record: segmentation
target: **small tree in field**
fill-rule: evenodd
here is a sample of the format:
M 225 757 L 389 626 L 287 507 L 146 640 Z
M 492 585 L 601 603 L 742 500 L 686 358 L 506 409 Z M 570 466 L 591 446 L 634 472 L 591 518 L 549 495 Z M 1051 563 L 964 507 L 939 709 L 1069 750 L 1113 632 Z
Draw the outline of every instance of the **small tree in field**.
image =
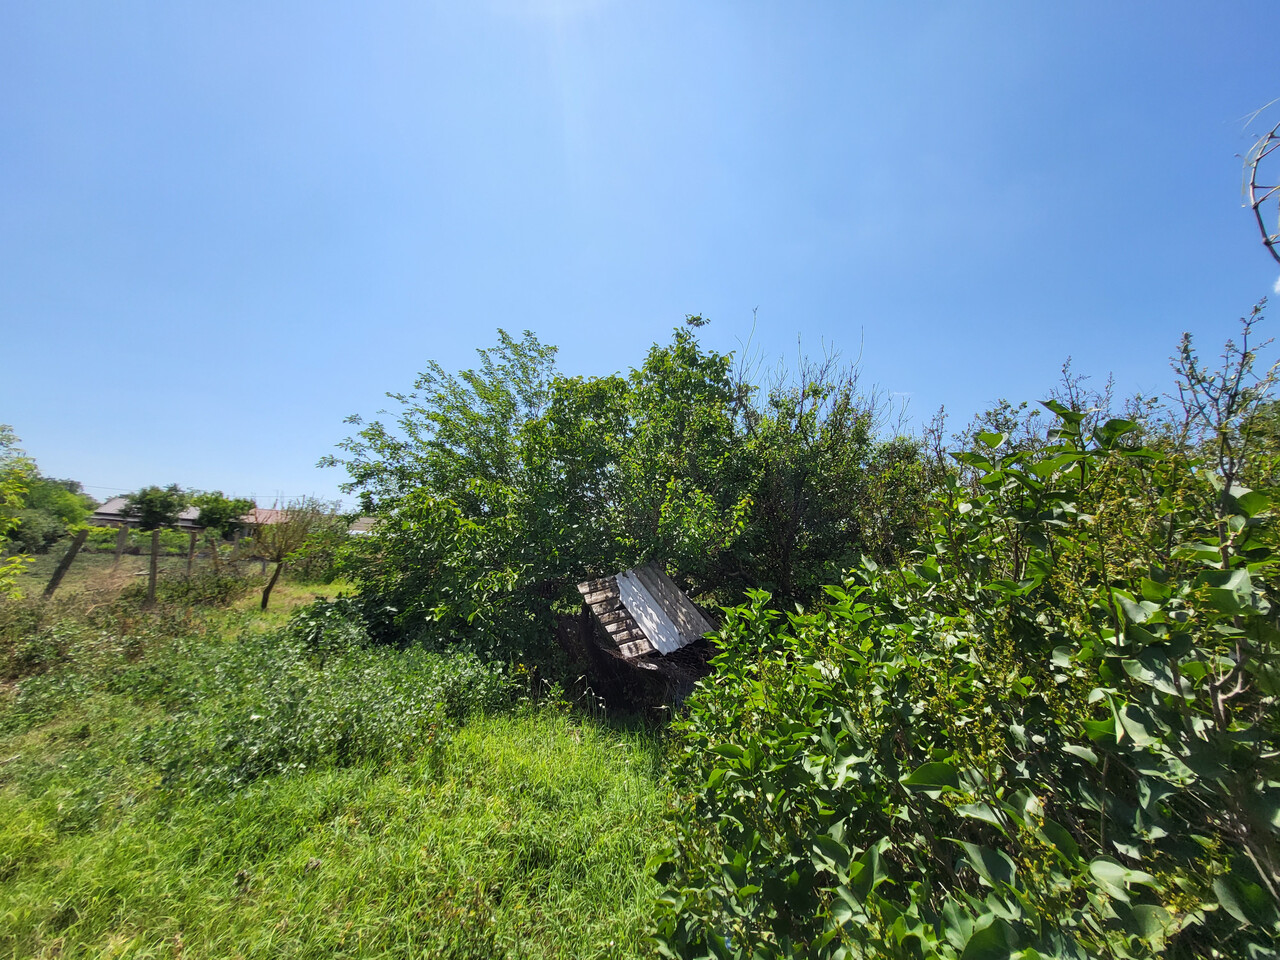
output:
M 263 591 L 260 608 L 267 609 L 270 595 L 286 563 L 296 559 L 303 554 L 311 538 L 329 525 L 336 511 L 331 504 L 312 497 L 305 497 L 287 502 L 283 508 L 278 507 L 277 522 L 261 525 L 255 530 L 252 541 L 253 556 L 276 565 Z

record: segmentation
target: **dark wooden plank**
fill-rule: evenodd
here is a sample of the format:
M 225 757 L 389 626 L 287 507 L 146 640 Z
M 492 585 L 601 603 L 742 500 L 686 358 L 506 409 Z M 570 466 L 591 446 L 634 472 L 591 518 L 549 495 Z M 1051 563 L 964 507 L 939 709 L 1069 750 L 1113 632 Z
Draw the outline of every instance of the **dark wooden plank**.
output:
M 642 639 L 648 641 L 647 637 L 643 630 L 637 626 L 632 626 L 608 631 L 608 636 L 611 641 L 617 645 Z

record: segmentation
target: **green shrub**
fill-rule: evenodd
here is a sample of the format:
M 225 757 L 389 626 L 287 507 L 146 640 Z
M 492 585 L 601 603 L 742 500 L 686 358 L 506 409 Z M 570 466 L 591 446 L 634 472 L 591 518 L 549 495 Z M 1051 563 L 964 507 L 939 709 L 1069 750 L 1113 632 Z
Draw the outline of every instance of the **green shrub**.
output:
M 114 551 L 118 534 L 116 528 L 110 527 L 91 526 L 88 532 L 88 536 L 84 545 L 84 550 L 99 551 Z
M 333 651 L 367 646 L 371 642 L 362 603 L 350 597 L 339 597 L 332 600 L 321 600 L 300 609 L 290 618 L 288 629 L 290 636 L 308 650 L 323 654 Z
M 138 740 L 139 756 L 160 770 L 165 783 L 175 788 L 215 793 L 238 789 L 260 778 L 433 751 L 443 744 L 458 721 L 476 711 L 495 708 L 509 701 L 514 687 L 500 667 L 485 665 L 469 655 L 437 655 L 417 649 L 399 650 L 350 646 L 317 660 L 313 648 L 340 638 L 358 642 L 358 627 L 330 611 L 274 634 L 247 633 L 231 646 L 216 651 L 216 669 L 195 667 L 185 676 L 169 679 L 168 700 L 187 705 L 161 727 L 150 729 Z
M 1139 425 L 1115 419 L 1086 434 L 1082 414 L 1050 402 L 1060 421 L 1055 438 L 1035 451 L 1004 452 L 1005 435 L 979 434 L 980 449 L 959 458 L 970 476 L 952 478 L 933 516 L 932 536 L 911 564 L 897 571 L 869 564 L 814 612 L 783 616 L 759 593 L 728 617 L 716 671 L 690 699 L 688 720 L 679 725 L 678 778 L 687 799 L 674 814 L 678 845 L 660 869 L 667 886 L 655 933 L 663 954 L 681 957 L 1014 957 L 1275 956 L 1280 930 L 1280 714 L 1280 633 L 1273 601 L 1278 577 L 1271 513 L 1280 496 L 1232 484 L 1236 465 L 1213 453 L 1233 423 L 1221 424 L 1206 441 L 1212 462 L 1190 457 L 1181 443 L 1131 446 Z
M 245 596 L 259 584 L 258 579 L 244 577 L 234 573 L 204 571 L 189 577 L 170 576 L 157 579 L 155 602 L 162 604 L 194 606 L 219 606 L 229 604 Z M 130 583 L 119 595 L 123 602 L 139 603 L 146 599 L 147 585 L 143 582 Z

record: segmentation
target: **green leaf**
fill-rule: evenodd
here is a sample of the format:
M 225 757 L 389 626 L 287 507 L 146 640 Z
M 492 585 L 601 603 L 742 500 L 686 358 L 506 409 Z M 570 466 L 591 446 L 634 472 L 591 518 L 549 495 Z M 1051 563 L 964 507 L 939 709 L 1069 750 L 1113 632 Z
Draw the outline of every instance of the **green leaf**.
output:
M 862 903 L 878 885 L 887 879 L 880 856 L 881 849 L 888 844 L 887 838 L 883 838 L 865 851 L 854 864 L 851 870 L 851 888 Z
M 1155 878 L 1151 875 L 1141 871 L 1131 869 L 1109 858 L 1098 858 L 1090 862 L 1089 869 L 1090 873 L 1102 886 L 1119 899 L 1128 902 L 1127 886 L 1133 883 L 1155 887 Z
M 1139 425 L 1132 421 L 1120 419 L 1110 419 L 1102 426 L 1094 430 L 1093 435 L 1099 446 L 1104 449 L 1112 449 L 1121 438 L 1137 429 Z
M 959 960 L 1009 960 L 1015 949 L 1013 932 L 1008 923 L 996 916 L 989 925 L 976 929 L 967 942 Z
M 822 870 L 831 865 L 838 871 L 846 870 L 851 857 L 850 850 L 830 836 L 825 834 L 819 834 L 811 838 L 811 859 L 815 867 Z
M 1116 735 L 1116 726 L 1114 717 L 1103 721 L 1085 720 L 1081 721 L 1082 728 L 1089 738 L 1096 741 L 1115 739 Z
M 988 447 L 994 449 L 999 447 L 1008 440 L 1008 433 L 999 433 L 983 431 L 976 434 L 976 438 Z
M 1268 926 L 1277 922 L 1277 910 L 1261 886 L 1235 876 L 1227 876 L 1214 879 L 1213 888 L 1223 909 L 1243 924 Z
M 958 805 L 955 809 L 957 813 L 963 816 L 982 821 L 998 827 L 1003 827 L 1001 819 L 988 804 L 979 802 Z
M 1141 747 L 1149 746 L 1159 742 L 1159 736 L 1152 732 L 1156 729 L 1156 724 L 1147 711 L 1130 705 L 1125 705 L 1117 713 L 1122 733 L 1129 737 L 1136 746 Z M 1117 743 L 1123 738 L 1117 733 Z
M 1063 751 L 1067 753 L 1078 757 L 1092 764 L 1096 764 L 1098 760 L 1097 754 L 1089 748 L 1073 744 L 1068 744 L 1063 746 Z
M 968 863 L 989 886 L 999 890 L 1002 885 L 1012 885 L 1016 874 L 1016 869 L 1012 860 L 1002 851 L 994 850 L 964 841 L 954 840 L 965 852 L 965 857 Z
M 1116 597 L 1129 623 L 1139 624 L 1147 622 L 1153 614 L 1159 611 L 1160 607 L 1153 602 L 1145 600 L 1137 602 L 1121 595 L 1117 592 Z
M 1130 908 L 1134 927 L 1129 931 L 1134 933 L 1157 950 L 1163 950 L 1166 935 L 1176 929 L 1177 925 L 1174 917 L 1162 906 L 1151 904 L 1138 904 Z
M 903 785 L 915 788 L 940 790 L 948 788 L 953 789 L 959 789 L 959 778 L 956 769 L 950 764 L 943 762 L 930 762 L 922 765 L 901 781 Z
M 743 757 L 745 751 L 738 745 L 725 743 L 716 745 L 711 748 L 712 752 L 722 757 L 730 759 L 738 759 Z
M 1252 517 L 1267 510 L 1271 505 L 1271 498 L 1264 493 L 1252 490 L 1233 498 L 1235 506 L 1246 516 Z
M 1233 615 L 1243 613 L 1250 609 L 1250 605 L 1235 591 L 1225 588 L 1212 588 L 1208 591 L 1210 605 L 1219 612 Z
M 1172 594 L 1171 588 L 1167 585 L 1148 578 L 1143 578 L 1140 583 L 1140 588 L 1144 599 L 1154 602 L 1160 602 L 1168 599 Z
M 1046 818 L 1041 824 L 1037 832 L 1040 837 L 1051 845 L 1069 862 L 1075 864 L 1079 859 L 1080 853 L 1078 844 L 1066 828 L 1054 821 Z
M 1067 407 L 1057 400 L 1050 400 L 1048 401 L 1041 401 L 1041 405 L 1045 407 L 1061 419 L 1066 424 L 1075 426 L 1081 423 L 1085 419 L 1085 414 L 1074 411 Z
M 1122 662 L 1123 669 L 1132 678 L 1138 682 L 1156 689 L 1163 693 L 1178 696 L 1189 696 L 1189 688 L 1184 680 L 1180 689 L 1170 668 L 1168 662 L 1159 655 L 1160 651 L 1144 650 L 1137 659 L 1127 659 Z

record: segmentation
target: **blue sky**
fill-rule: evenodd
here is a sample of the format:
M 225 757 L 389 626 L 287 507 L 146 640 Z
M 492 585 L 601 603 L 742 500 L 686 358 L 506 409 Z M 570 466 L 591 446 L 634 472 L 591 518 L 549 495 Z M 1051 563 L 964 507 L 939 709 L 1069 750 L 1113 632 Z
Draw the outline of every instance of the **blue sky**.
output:
M 344 416 L 373 413 L 432 359 L 461 369 L 501 326 L 560 345 L 564 371 L 603 374 L 631 366 L 688 313 L 710 316 L 704 342 L 725 351 L 750 338 L 765 358 L 835 347 L 862 358 L 864 380 L 905 398 L 919 421 L 944 404 L 958 423 L 998 398 L 1034 400 L 1046 394 L 1066 357 L 1099 380 L 1114 372 L 1120 392 L 1165 390 L 1179 333 L 1190 329 L 1210 355 L 1278 276 L 1240 199 L 1241 160 L 1259 129 L 1244 118 L 1280 94 L 1279 3 L 804 3 L 512 0 L 436 3 L 221 3 L 0 3 L 0 422 L 11 423 L 45 473 L 81 479 L 95 495 L 168 481 L 256 496 L 335 495 L 341 474 L 313 467 L 349 431 Z

